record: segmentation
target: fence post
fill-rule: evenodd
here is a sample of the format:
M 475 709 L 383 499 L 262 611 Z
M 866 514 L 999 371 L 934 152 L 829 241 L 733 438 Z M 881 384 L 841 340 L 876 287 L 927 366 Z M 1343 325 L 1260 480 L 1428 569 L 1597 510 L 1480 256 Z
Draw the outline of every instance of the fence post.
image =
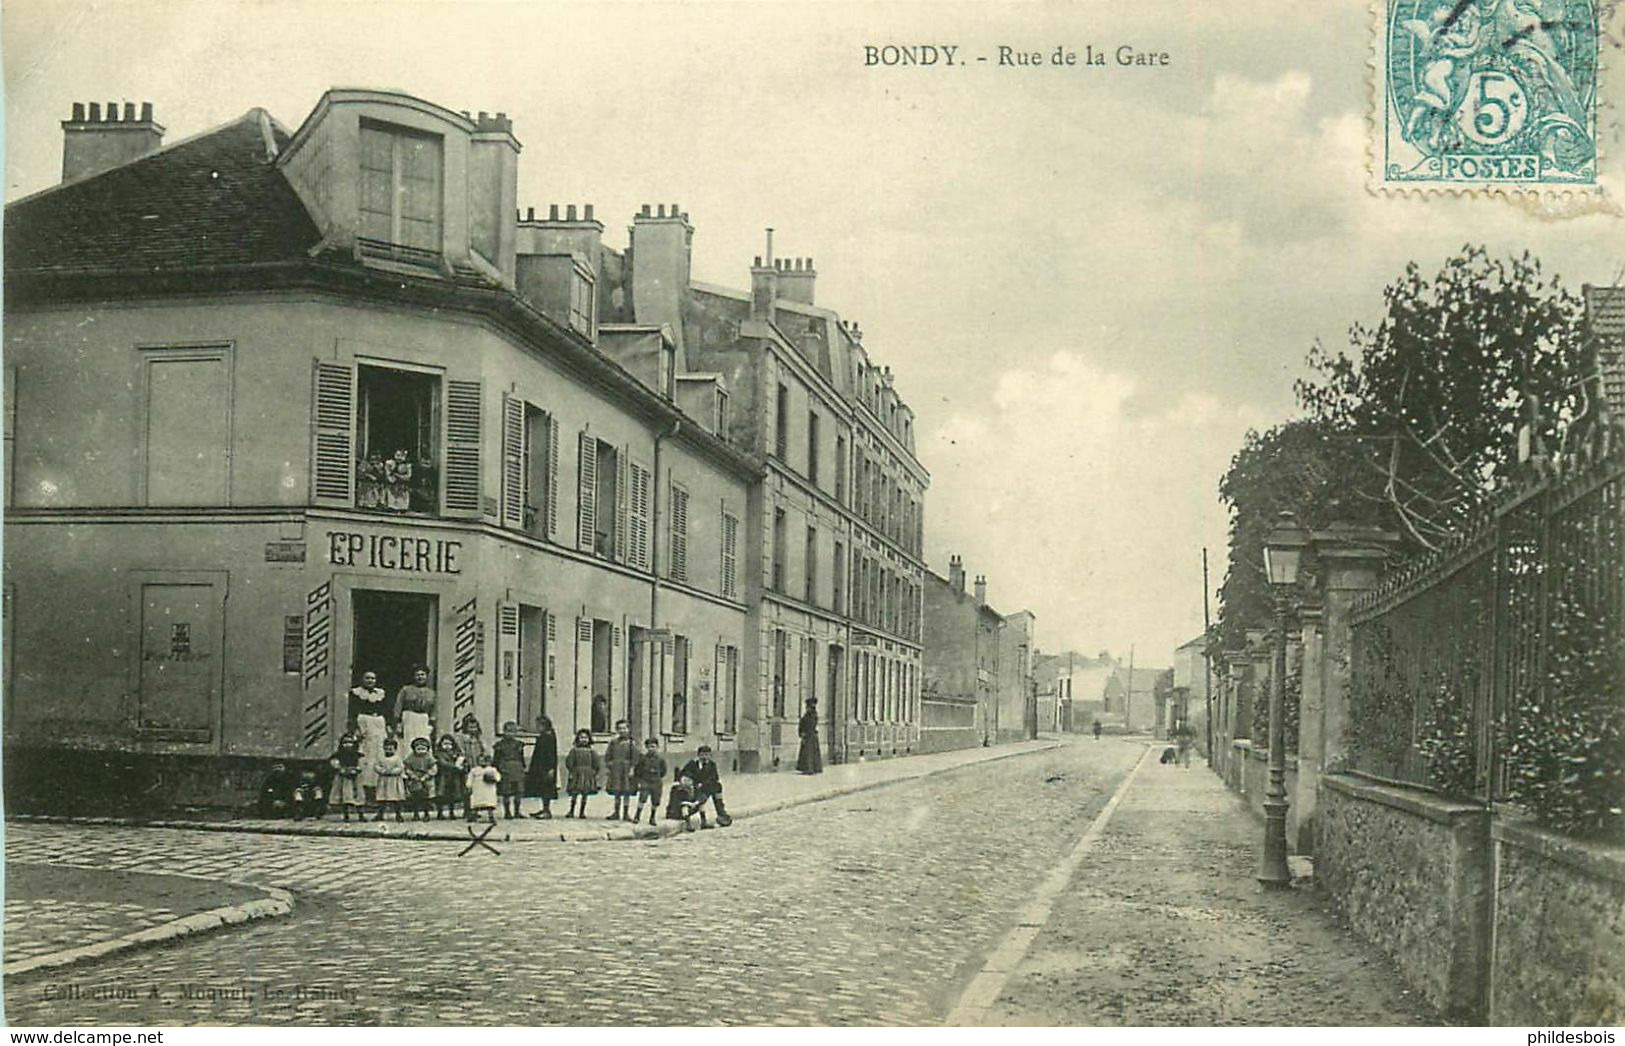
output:
M 1311 546 L 1319 564 L 1318 594 L 1322 610 L 1319 668 L 1320 721 L 1316 729 L 1318 751 L 1307 754 L 1314 762 L 1312 773 L 1317 779 L 1320 773 L 1342 769 L 1346 759 L 1349 706 L 1353 671 L 1352 606 L 1356 596 L 1375 587 L 1387 558 L 1398 542 L 1397 535 L 1375 528 L 1335 523 L 1324 530 L 1313 532 Z M 1300 709 L 1300 781 L 1311 773 L 1304 763 L 1303 715 Z
M 1291 800 L 1291 809 L 1295 811 L 1295 833 L 1291 841 L 1293 853 L 1314 853 L 1314 821 L 1318 805 L 1318 778 L 1324 745 L 1323 738 L 1325 696 L 1324 683 L 1324 613 L 1318 601 L 1307 601 L 1299 608 L 1298 619 L 1301 627 L 1302 661 L 1300 681 L 1296 788 Z

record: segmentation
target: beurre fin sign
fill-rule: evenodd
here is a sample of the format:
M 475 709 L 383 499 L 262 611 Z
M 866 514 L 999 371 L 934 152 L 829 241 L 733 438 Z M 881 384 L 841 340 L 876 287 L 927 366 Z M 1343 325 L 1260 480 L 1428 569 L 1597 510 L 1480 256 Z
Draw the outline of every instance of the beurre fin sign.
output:
M 457 574 L 461 572 L 457 559 L 461 549 L 461 541 L 423 538 L 409 535 L 383 534 L 343 531 L 331 531 L 328 535 L 329 564 L 344 567 L 364 567 L 422 574 Z

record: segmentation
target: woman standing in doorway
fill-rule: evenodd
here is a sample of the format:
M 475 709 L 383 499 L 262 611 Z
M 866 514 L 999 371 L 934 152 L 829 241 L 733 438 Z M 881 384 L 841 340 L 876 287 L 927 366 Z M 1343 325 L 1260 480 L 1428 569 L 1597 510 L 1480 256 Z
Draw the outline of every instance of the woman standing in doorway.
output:
M 797 763 L 798 772 L 809 775 L 821 773 L 823 769 L 821 751 L 818 735 L 817 699 L 809 698 L 806 702 L 806 709 L 799 721 L 799 733 L 801 740 Z
M 558 762 L 557 739 L 554 727 L 547 715 L 543 714 L 538 717 L 537 736 L 526 773 L 524 795 L 541 799 L 542 808 L 529 816 L 539 819 L 551 819 L 550 803 L 558 797 L 557 770 Z
M 348 692 L 348 716 L 355 721 L 360 739 L 361 765 L 358 782 L 362 788 L 369 806 L 374 802 L 378 780 L 376 764 L 383 756 L 383 743 L 388 734 L 386 691 L 378 685 L 377 673 L 364 670 L 359 684 Z
M 419 738 L 432 741 L 434 716 L 437 699 L 436 691 L 429 684 L 428 667 L 420 665 L 413 670 L 413 682 L 402 687 L 397 695 L 392 712 L 404 750 L 410 751 L 413 742 Z

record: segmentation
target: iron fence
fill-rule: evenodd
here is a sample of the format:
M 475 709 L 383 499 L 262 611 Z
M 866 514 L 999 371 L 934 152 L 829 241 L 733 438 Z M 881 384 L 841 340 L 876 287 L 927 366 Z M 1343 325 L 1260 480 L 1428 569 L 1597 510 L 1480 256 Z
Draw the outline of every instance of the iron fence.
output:
M 1354 604 L 1350 751 L 1352 768 L 1386 778 L 1486 800 L 1505 799 L 1509 784 L 1508 739 L 1517 732 L 1519 715 L 1540 714 L 1551 679 L 1552 621 L 1561 610 L 1569 621 L 1577 609 L 1604 634 L 1623 634 L 1625 619 L 1625 454 L 1616 453 L 1558 478 L 1539 477 L 1508 496 L 1444 548 L 1400 565 Z M 1611 665 L 1614 700 L 1622 698 L 1625 662 Z

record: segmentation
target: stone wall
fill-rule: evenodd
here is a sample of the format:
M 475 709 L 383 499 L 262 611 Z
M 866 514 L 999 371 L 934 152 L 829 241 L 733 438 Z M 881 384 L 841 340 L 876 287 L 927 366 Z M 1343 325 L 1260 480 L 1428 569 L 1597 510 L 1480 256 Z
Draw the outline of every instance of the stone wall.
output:
M 1231 752 L 1232 759 L 1225 776 L 1230 788 L 1242 795 L 1249 809 L 1260 818 L 1264 817 L 1263 804 L 1268 783 L 1268 749 L 1262 746 L 1255 747 L 1250 740 L 1232 741 Z M 1288 803 L 1287 820 L 1287 833 L 1289 853 L 1310 853 L 1312 840 L 1299 839 L 1298 757 L 1289 751 L 1286 758 L 1284 781 Z
M 1378 784 L 1352 775 L 1334 774 L 1321 776 L 1315 847 L 1315 877 L 1356 935 L 1376 945 L 1394 961 L 1404 977 L 1441 1011 L 1480 1020 L 1487 997 L 1490 920 L 1490 857 L 1488 813 L 1482 806 L 1450 801 L 1421 791 Z
M 1499 820 L 1492 828 L 1495 852 L 1494 947 L 1488 1021 L 1494 1025 L 1618 1025 L 1625 1016 L 1625 847 L 1582 843 L 1511 820 Z

